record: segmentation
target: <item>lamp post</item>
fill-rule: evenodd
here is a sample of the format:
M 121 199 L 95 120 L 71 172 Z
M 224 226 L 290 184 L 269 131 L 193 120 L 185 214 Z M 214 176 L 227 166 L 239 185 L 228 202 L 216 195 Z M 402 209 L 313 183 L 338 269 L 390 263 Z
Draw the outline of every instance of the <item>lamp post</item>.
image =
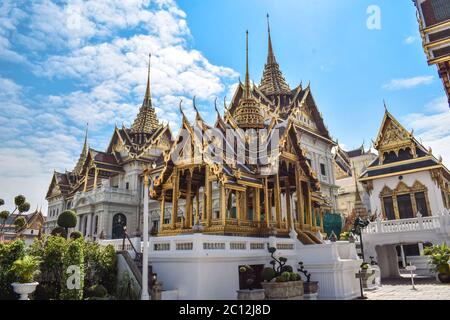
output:
M 148 171 L 146 169 L 144 172 L 144 201 L 143 224 L 143 256 L 142 261 L 143 259 L 142 274 L 142 285 L 141 300 L 149 300 L 148 285 L 148 237 L 149 230 L 148 221 L 148 217 L 149 217 L 148 213 L 149 191 Z
M 141 300 L 149 300 L 148 285 L 148 266 L 149 234 L 149 211 L 149 178 L 150 172 L 147 168 L 144 171 L 144 193 L 143 232 L 143 252 L 142 265 L 143 263 L 142 270 L 142 285 Z M 156 163 L 152 163 L 152 172 L 156 167 Z

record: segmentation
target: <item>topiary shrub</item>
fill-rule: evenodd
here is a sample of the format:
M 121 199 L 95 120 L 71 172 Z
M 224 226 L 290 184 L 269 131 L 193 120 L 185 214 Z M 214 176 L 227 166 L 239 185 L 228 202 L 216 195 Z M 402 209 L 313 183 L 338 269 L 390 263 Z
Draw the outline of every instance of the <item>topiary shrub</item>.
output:
M 272 268 L 264 268 L 262 272 L 262 276 L 265 282 L 270 282 L 276 277 L 276 273 L 274 269 Z
M 26 225 L 26 221 L 24 217 L 20 216 L 16 218 L 14 222 L 15 227 L 16 231 L 17 231 L 21 229 Z
M 96 285 L 89 287 L 87 290 L 87 297 L 92 298 L 103 298 L 107 297 L 108 293 L 107 289 L 102 285 Z
M 83 237 L 81 232 L 79 231 L 74 231 L 70 234 L 70 238 L 74 240 L 78 239 Z
M 74 228 L 77 224 L 77 220 L 76 213 L 71 210 L 67 210 L 60 214 L 57 221 L 58 226 L 59 226 L 65 229 L 66 233 L 66 236 L 68 233 L 68 229 L 70 228 Z
M 25 203 L 26 199 L 25 196 L 21 195 L 19 195 L 15 197 L 14 200 L 15 205 L 18 207 Z
M 65 238 L 67 237 L 66 230 L 62 227 L 57 227 L 53 229 L 51 233 L 52 236 L 57 236 Z

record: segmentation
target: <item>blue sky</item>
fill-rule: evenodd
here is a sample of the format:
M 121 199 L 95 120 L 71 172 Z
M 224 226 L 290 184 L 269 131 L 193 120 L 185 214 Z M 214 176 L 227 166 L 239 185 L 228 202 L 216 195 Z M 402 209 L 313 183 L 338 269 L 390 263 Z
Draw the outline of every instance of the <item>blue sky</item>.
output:
M 450 113 L 443 89 L 435 68 L 426 64 L 412 0 L 277 0 L 171 0 L 87 1 L 75 0 L 53 3 L 49 1 L 4 1 L 0 3 L 0 152 L 0 197 L 11 203 L 10 199 L 19 192 L 28 196 L 33 207 L 45 205 L 44 195 L 54 169 L 61 171 L 72 169 L 80 152 L 85 126 L 88 121 L 90 146 L 101 150 L 105 149 L 115 125 L 130 125 L 136 114 L 144 94 L 148 51 L 152 51 L 152 87 L 159 118 L 176 130 L 179 122 L 178 101 L 184 99 L 186 112 L 192 116 L 191 99 L 196 94 L 205 118 L 212 121 L 215 117 L 212 106 L 215 97 L 231 96 L 232 90 L 245 66 L 245 29 L 250 31 L 250 73 L 255 83 L 259 83 L 267 52 L 267 31 L 265 15 L 270 12 L 274 49 L 281 68 L 290 86 L 311 82 L 313 94 L 332 136 L 347 148 L 354 148 L 375 138 L 384 112 L 383 99 L 387 101 L 390 111 L 409 129 L 414 128 L 416 135 L 449 163 L 450 137 Z M 368 30 L 366 23 L 369 16 L 366 11 L 370 5 L 379 6 L 381 15 L 381 30 Z

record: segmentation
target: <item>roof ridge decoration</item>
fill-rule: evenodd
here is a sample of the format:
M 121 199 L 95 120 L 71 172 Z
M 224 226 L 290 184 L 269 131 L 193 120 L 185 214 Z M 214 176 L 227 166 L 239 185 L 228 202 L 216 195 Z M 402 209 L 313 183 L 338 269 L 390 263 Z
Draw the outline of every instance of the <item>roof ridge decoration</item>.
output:
M 259 89 L 265 94 L 269 96 L 279 94 L 290 94 L 291 90 L 284 77 L 276 60 L 273 48 L 271 36 L 270 23 L 269 18 L 269 14 L 267 14 L 268 36 L 268 55 Z
M 151 84 L 150 80 L 151 74 L 151 54 L 149 54 L 148 75 L 146 91 L 143 103 L 135 120 L 133 124 L 131 129 L 132 133 L 151 133 L 156 130 L 159 126 L 159 122 L 154 108 L 152 104 L 151 89 Z
M 264 127 L 264 118 L 261 111 L 261 106 L 256 100 L 250 87 L 249 63 L 248 52 L 248 30 L 246 33 L 246 74 L 244 88 L 244 96 L 241 100 L 234 114 L 235 119 L 239 127 L 243 129 L 260 129 Z
M 398 157 L 400 150 L 405 150 L 409 148 L 413 157 L 416 159 L 418 146 L 412 134 L 412 132 L 408 132 L 388 110 L 386 104 L 384 104 L 385 110 L 384 118 L 380 127 L 378 135 L 376 140 L 374 144 L 374 147 L 379 153 L 381 164 L 384 163 L 385 154 L 387 153 L 394 152 Z

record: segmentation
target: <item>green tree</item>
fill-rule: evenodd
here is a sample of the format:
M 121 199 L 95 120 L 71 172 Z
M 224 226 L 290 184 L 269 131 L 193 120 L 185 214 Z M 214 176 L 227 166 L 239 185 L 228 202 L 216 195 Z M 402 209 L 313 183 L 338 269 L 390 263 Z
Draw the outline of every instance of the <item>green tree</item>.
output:
M 58 226 L 59 226 L 65 229 L 66 233 L 67 236 L 69 228 L 73 228 L 75 227 L 77 223 L 77 219 L 76 214 L 73 210 L 67 210 L 60 214 L 57 221 Z

